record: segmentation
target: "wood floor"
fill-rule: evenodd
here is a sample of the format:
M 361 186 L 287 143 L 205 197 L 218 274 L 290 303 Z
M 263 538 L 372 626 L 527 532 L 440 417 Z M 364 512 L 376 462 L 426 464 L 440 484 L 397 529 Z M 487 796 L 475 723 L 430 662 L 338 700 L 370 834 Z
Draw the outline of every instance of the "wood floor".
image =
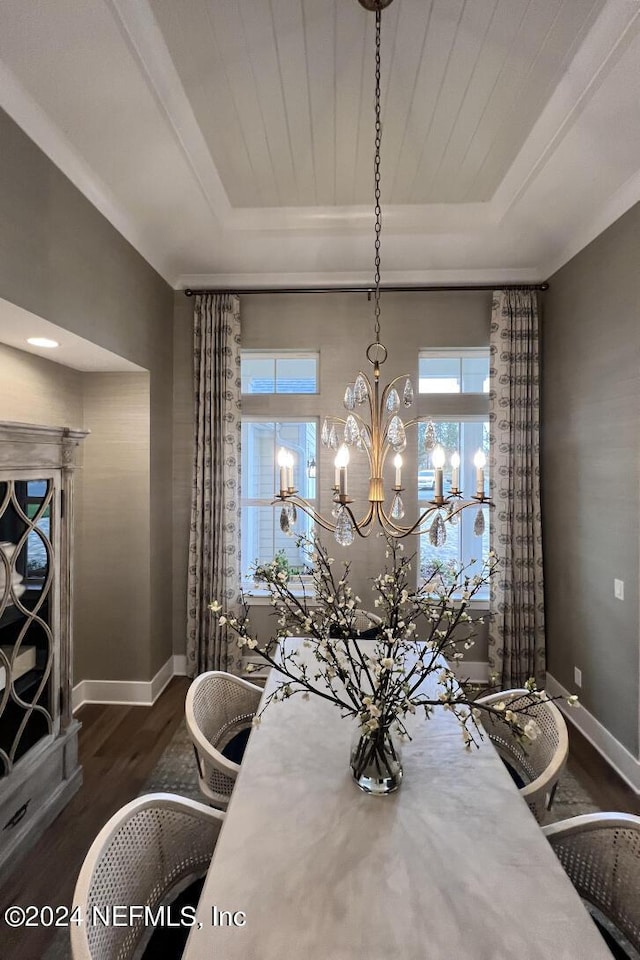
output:
M 78 717 L 83 725 L 80 734 L 80 759 L 84 772 L 84 783 L 77 795 L 0 889 L 0 917 L 8 905 L 48 905 L 70 904 L 78 872 L 88 848 L 96 834 L 113 813 L 140 792 L 159 758 L 182 719 L 188 679 L 175 678 L 152 708 L 140 707 L 89 705 L 79 710 Z M 602 809 L 623 811 L 640 815 L 640 799 L 614 773 L 585 739 L 571 728 L 570 769 Z M 53 931 L 46 929 L 11 930 L 0 921 L 0 959 L 5 960 L 40 960 L 50 943 Z

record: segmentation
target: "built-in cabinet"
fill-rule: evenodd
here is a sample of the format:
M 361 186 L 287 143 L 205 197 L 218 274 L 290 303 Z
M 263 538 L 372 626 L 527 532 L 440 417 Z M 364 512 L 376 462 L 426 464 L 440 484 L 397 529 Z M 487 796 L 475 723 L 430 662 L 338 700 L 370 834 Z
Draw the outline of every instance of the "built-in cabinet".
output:
M 77 756 L 78 725 L 71 714 L 72 600 L 74 477 L 77 449 L 87 432 L 68 428 L 0 422 L 0 876 L 10 869 L 62 809 L 82 782 Z

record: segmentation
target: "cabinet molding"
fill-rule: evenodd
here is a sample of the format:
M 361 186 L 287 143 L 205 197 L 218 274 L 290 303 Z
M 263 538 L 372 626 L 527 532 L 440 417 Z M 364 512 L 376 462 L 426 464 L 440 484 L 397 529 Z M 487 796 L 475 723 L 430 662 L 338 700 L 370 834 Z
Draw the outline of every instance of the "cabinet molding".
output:
M 63 808 L 81 784 L 82 775 L 78 760 L 77 741 L 80 724 L 71 716 L 72 653 L 74 478 L 77 450 L 88 431 L 44 425 L 0 422 L 0 880 L 8 873 Z

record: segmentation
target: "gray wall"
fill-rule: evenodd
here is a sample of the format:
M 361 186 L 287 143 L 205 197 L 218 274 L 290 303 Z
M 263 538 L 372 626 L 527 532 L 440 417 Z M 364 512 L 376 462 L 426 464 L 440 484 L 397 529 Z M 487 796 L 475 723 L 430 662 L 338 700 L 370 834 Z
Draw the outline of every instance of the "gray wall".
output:
M 358 366 L 368 365 L 363 352 L 373 337 L 373 309 L 365 294 L 279 295 L 241 296 L 242 346 L 247 349 L 294 349 L 320 351 L 320 395 L 296 397 L 295 409 L 298 414 L 320 417 L 325 414 L 340 414 L 345 385 L 353 379 Z M 388 345 L 390 356 L 384 367 L 384 381 L 407 372 L 417 381 L 418 350 L 433 347 L 482 346 L 488 344 L 491 294 L 458 292 L 435 294 L 386 294 L 382 300 L 382 340 Z M 190 484 L 192 461 L 193 402 L 191 389 L 193 301 L 177 292 L 175 306 L 174 365 L 174 652 L 184 652 L 185 632 L 186 558 L 188 541 Z M 338 547 L 331 536 L 331 556 L 353 560 L 354 583 L 365 607 L 370 606 L 371 580 L 384 563 L 384 547 L 373 535 L 370 540 L 357 542 L 347 549 Z M 321 449 L 318 489 L 320 511 L 330 515 L 333 462 Z M 361 504 L 366 498 L 366 472 L 363 465 L 360 478 L 350 465 L 350 492 Z M 259 634 L 270 633 L 269 608 L 256 607 L 251 616 Z M 278 398 L 261 398 L 260 413 L 277 415 Z M 486 660 L 486 640 L 483 636 L 468 656 L 474 660 Z M 408 516 L 417 510 L 417 492 L 406 491 L 405 499 Z M 416 472 L 414 452 L 408 449 L 405 458 L 407 477 Z M 416 549 L 414 540 L 405 548 Z
M 542 352 L 542 471 L 545 556 L 548 669 L 568 690 L 578 692 L 585 707 L 618 739 L 637 756 L 638 750 L 639 681 L 639 584 L 640 330 L 640 206 L 636 206 L 553 276 L 544 301 Z M 624 602 L 613 598 L 613 578 L 624 580 Z M 582 689 L 578 691 L 573 682 L 574 665 L 582 670 Z
M 39 357 L 0 344 L 0 419 L 74 426 L 91 431 L 78 450 L 76 480 L 76 499 L 74 621 L 74 682 L 84 679 L 125 679 L 146 677 L 149 670 L 151 619 L 150 536 L 149 375 L 145 373 L 83 373 Z
M 74 604 L 75 678 L 122 680 L 147 677 L 153 669 L 150 659 L 151 623 L 150 454 L 149 407 L 149 375 L 145 373 L 94 373 L 82 375 L 84 427 L 91 431 L 83 444 L 76 544 L 75 600 Z
M 149 637 L 123 636 L 110 637 L 111 662 L 127 672 L 128 679 L 149 680 L 172 652 L 171 632 L 172 534 L 171 512 L 172 488 L 172 339 L 173 293 L 163 280 L 4 113 L 0 112 L 0 296 L 149 370 L 150 376 L 150 568 L 141 575 L 150 581 Z M 96 665 L 103 662 L 103 641 L 98 635 L 87 640 L 96 653 Z M 94 679 L 92 651 L 85 662 L 89 676 Z M 141 653 L 132 658 L 132 645 Z

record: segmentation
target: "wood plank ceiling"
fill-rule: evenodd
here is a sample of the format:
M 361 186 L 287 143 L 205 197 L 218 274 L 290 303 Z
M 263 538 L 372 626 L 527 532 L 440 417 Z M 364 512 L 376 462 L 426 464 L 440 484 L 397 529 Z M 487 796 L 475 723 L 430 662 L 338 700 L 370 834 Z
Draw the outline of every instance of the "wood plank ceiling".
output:
M 371 204 L 374 17 L 351 0 L 189 0 L 187 7 L 172 0 L 155 0 L 153 10 L 231 204 L 235 207 L 351 206 Z M 459 203 L 489 201 L 606 0 L 395 0 L 382 18 L 383 200 L 393 204 Z

